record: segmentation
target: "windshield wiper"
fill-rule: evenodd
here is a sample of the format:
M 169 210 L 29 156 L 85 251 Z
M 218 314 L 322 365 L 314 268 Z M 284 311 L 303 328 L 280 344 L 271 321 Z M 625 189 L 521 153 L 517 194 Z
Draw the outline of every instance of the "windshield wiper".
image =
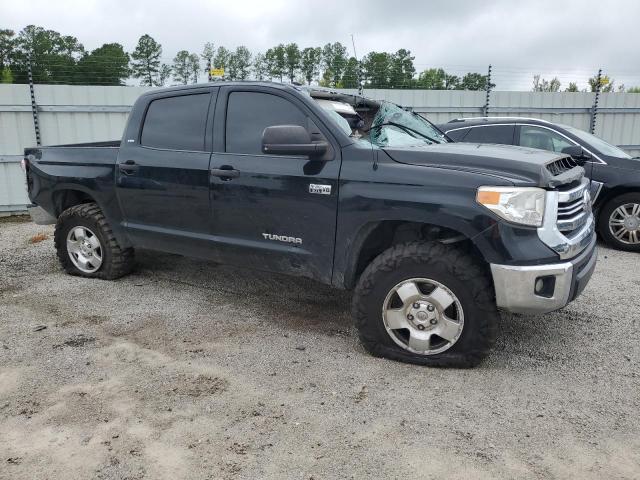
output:
M 394 126 L 401 129 L 411 133 L 414 133 L 424 138 L 430 142 L 430 144 L 436 143 L 440 143 L 439 141 L 419 131 L 406 126 L 395 122 L 388 121 L 371 127 L 368 131 L 386 126 Z

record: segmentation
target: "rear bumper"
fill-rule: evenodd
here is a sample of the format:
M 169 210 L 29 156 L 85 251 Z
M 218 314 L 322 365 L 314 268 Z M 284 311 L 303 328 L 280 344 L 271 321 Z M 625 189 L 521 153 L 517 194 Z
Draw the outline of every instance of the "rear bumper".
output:
M 56 223 L 56 218 L 51 215 L 47 212 L 41 207 L 33 204 L 27 207 L 28 212 L 33 222 L 39 225 L 47 225 Z
M 497 306 L 505 310 L 516 313 L 544 313 L 560 309 L 576 298 L 583 290 L 591 277 L 595 267 L 597 255 L 596 239 L 594 234 L 589 245 L 580 255 L 569 261 L 555 264 L 528 266 L 518 266 L 491 264 L 491 268 L 495 289 Z M 542 288 L 536 288 L 537 281 Z

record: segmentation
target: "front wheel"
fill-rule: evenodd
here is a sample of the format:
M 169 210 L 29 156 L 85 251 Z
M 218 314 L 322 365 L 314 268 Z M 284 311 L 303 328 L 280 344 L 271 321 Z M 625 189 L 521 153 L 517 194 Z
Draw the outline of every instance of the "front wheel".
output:
M 360 278 L 354 294 L 353 311 L 362 344 L 373 355 L 416 364 L 451 367 L 469 367 L 477 365 L 489 352 L 495 340 L 498 318 L 492 282 L 484 266 L 471 255 L 460 248 L 434 243 L 412 242 L 391 247 L 374 260 L 365 270 Z
M 612 247 L 622 250 L 631 251 L 640 251 L 640 193 L 628 193 L 616 197 L 607 202 L 602 209 L 599 215 L 598 222 L 598 229 L 604 241 Z

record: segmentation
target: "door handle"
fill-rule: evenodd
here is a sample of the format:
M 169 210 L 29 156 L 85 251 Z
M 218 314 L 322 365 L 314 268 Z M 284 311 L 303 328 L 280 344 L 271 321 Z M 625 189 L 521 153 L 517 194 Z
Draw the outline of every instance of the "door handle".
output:
M 137 171 L 139 166 L 135 164 L 135 161 L 131 160 L 127 160 L 127 161 L 123 163 L 118 166 L 121 173 L 122 173 L 126 175 L 131 175 Z
M 225 165 L 220 168 L 215 168 L 210 170 L 210 175 L 212 176 L 221 178 L 223 180 L 229 180 L 233 178 L 236 178 L 240 176 L 240 171 L 233 168 Z

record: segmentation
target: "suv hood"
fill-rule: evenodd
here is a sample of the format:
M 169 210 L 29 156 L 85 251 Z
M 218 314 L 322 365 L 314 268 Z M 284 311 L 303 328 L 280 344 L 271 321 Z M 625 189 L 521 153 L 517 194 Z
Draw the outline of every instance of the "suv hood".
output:
M 417 165 L 463 170 L 497 176 L 510 180 L 516 183 L 542 187 L 551 188 L 578 180 L 585 174 L 582 167 L 576 166 L 569 156 L 548 151 L 514 146 L 487 144 L 453 143 L 441 144 L 408 146 L 396 147 L 384 147 L 383 149 L 395 162 Z M 562 163 L 563 159 L 568 159 L 567 168 L 553 169 L 562 171 L 556 176 L 546 167 L 556 162 Z

